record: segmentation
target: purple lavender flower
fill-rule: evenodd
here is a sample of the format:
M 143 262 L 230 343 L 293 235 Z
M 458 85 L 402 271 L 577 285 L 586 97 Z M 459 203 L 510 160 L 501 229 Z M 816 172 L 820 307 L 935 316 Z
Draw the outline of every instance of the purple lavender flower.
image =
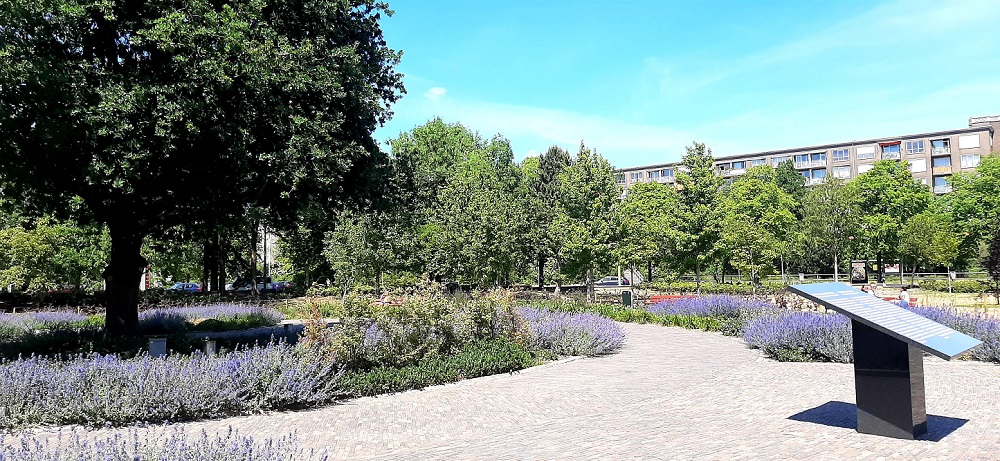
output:
M 625 340 L 625 332 L 621 327 L 609 319 L 589 313 L 552 312 L 547 310 L 524 307 L 519 310 L 520 315 L 527 321 L 531 333 L 530 346 L 547 350 L 563 355 L 584 355 L 593 356 L 611 353 L 621 347 Z
M 750 320 L 744 328 L 744 339 L 749 347 L 761 349 L 771 357 L 780 357 L 783 351 L 794 351 L 807 358 L 820 359 L 847 363 L 852 361 L 853 357 L 852 343 L 849 318 L 839 314 L 823 314 L 812 312 L 786 312 L 777 314 L 763 315 Z

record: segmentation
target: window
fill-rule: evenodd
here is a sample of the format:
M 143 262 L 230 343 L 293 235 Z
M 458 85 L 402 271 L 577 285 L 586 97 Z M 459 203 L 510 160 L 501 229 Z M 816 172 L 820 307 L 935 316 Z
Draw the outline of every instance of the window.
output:
M 946 176 L 933 176 L 933 193 L 946 193 L 951 191 L 951 187 Z
M 674 170 L 672 169 L 663 169 L 661 172 L 661 176 L 669 178 L 674 176 Z
M 832 171 L 833 177 L 840 179 L 850 179 L 850 165 L 845 165 L 843 166 L 835 166 Z
M 873 168 L 873 164 L 867 163 L 869 164 L 859 164 L 857 167 L 857 174 L 860 175 L 869 171 Z
M 926 159 L 920 158 L 922 159 L 911 159 L 907 162 L 909 162 L 909 168 L 912 173 L 926 172 L 927 168 L 927 164 Z
M 874 159 L 875 155 L 875 146 L 863 146 L 857 148 L 856 151 L 857 155 L 856 156 L 858 160 L 865 159 Z
M 931 140 L 932 154 L 946 154 L 950 153 L 950 139 L 938 139 L 936 140 Z
M 739 161 L 737 162 L 733 162 L 732 165 L 732 169 L 746 169 L 746 162 L 744 161 Z
M 808 170 L 804 170 L 800 172 L 805 179 L 810 179 L 810 171 Z
M 794 162 L 796 167 L 800 167 L 809 163 L 809 155 L 807 154 L 801 154 L 799 155 L 795 155 L 794 158 Z
M 777 167 L 781 164 L 786 162 L 790 160 L 790 157 L 775 157 L 772 159 L 772 163 L 774 167 Z
M 626 179 L 624 173 L 616 173 L 615 175 L 615 179 L 616 183 L 621 184 L 625 183 Z
M 763 159 L 753 159 L 751 162 L 751 166 L 755 167 L 758 166 L 766 165 L 767 161 L 768 160 L 761 158 Z
M 642 177 L 640 172 L 631 172 L 630 175 L 630 181 L 633 182 L 640 181 Z
M 980 162 L 980 154 L 962 154 L 961 157 L 961 168 L 975 168 L 979 166 Z
M 890 145 L 882 145 L 882 159 L 900 159 L 900 144 L 892 144 Z
M 827 174 L 827 170 L 825 169 L 817 169 L 812 171 L 812 178 L 815 179 L 821 179 L 825 178 Z
M 660 175 L 660 171 L 658 170 L 654 170 L 656 171 L 651 171 L 647 172 L 647 177 L 651 180 L 658 180 Z
M 849 149 L 846 148 L 842 149 L 834 149 L 832 155 L 832 160 L 835 162 L 840 162 L 849 161 L 850 158 L 849 153 Z
M 934 168 L 943 167 L 951 167 L 951 157 L 949 156 L 944 157 L 937 157 L 933 158 L 933 164 L 932 164 Z
M 978 134 L 960 136 L 958 140 L 959 148 L 961 149 L 976 148 L 980 148 L 980 140 Z
M 812 162 L 817 162 L 825 164 L 826 162 L 826 153 L 813 153 L 815 154 L 811 154 L 810 158 Z
M 924 153 L 924 143 L 923 139 L 918 141 L 906 141 L 905 146 L 905 150 L 907 155 L 916 155 Z

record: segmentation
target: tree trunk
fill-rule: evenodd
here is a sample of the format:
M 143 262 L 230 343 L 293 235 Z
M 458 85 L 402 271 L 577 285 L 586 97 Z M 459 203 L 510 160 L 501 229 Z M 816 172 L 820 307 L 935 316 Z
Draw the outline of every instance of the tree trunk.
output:
M 952 279 L 951 275 L 950 266 L 946 266 L 946 276 L 948 281 L 948 285 L 949 293 L 950 295 L 952 292 Z
M 882 254 L 877 252 L 877 283 L 884 283 L 884 275 L 883 271 L 884 269 L 882 261 Z
M 647 261 L 647 282 L 652 282 L 653 278 L 652 277 L 652 260 L 648 260 L 650 261 Z
M 696 260 L 696 294 L 700 296 L 701 280 L 701 276 L 700 263 L 701 262 Z
M 544 256 L 540 254 L 537 260 L 538 264 L 537 269 L 537 281 L 539 290 L 544 290 L 544 266 L 545 260 Z
M 210 288 L 211 266 L 211 243 L 207 238 L 203 244 L 202 272 L 201 285 L 201 289 L 203 293 L 208 292 Z
M 834 280 L 835 282 L 839 282 L 839 271 L 838 266 L 839 264 L 838 255 L 836 251 L 834 253 Z
M 149 263 L 140 255 L 143 236 L 139 232 L 131 228 L 114 226 L 110 228 L 111 243 L 110 262 L 103 275 L 106 281 L 106 301 L 107 305 L 105 326 L 107 334 L 114 337 L 138 335 L 138 318 L 139 284 L 143 271 Z
M 588 268 L 586 276 L 586 289 L 588 302 L 594 302 L 595 298 L 594 294 L 593 281 L 593 272 L 592 268 Z

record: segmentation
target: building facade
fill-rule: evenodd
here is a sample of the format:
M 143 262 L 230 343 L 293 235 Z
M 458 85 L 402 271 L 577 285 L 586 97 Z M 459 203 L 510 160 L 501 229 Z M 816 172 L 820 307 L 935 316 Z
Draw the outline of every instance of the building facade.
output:
M 970 117 L 968 127 L 957 129 L 771 151 L 716 157 L 714 163 L 717 173 L 729 181 L 755 166 L 766 165 L 776 166 L 786 161 L 792 161 L 795 167 L 806 179 L 806 185 L 818 184 L 831 177 L 849 180 L 870 170 L 875 161 L 889 159 L 908 162 L 913 177 L 937 193 L 949 192 L 948 178 L 954 173 L 973 170 L 979 165 L 981 158 L 992 151 L 1000 128 L 1000 116 Z M 626 188 L 636 183 L 645 182 L 673 183 L 681 164 L 677 162 L 619 169 L 615 171 L 616 182 Z

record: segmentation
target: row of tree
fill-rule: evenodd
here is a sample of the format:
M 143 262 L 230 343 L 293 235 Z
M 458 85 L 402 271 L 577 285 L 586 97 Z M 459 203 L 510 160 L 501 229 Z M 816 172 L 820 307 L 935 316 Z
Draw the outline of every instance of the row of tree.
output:
M 623 267 L 676 276 L 692 272 L 699 282 L 706 273 L 717 277 L 736 272 L 757 283 L 764 275 L 789 271 L 831 271 L 839 279 L 851 260 L 873 260 L 880 270 L 885 262 L 901 261 L 910 270 L 989 265 L 988 245 L 999 227 L 1000 159 L 988 155 L 975 173 L 957 174 L 951 179 L 953 193 L 937 196 L 911 176 L 906 163 L 887 159 L 849 183 L 831 178 L 810 188 L 790 161 L 777 167 L 758 166 L 729 181 L 716 174 L 710 149 L 698 142 L 687 148 L 674 183 L 638 183 L 623 194 L 607 161 L 584 145 L 573 157 L 558 147 L 515 164 L 508 142 L 499 136 L 486 141 L 462 126 L 434 120 L 392 140 L 393 205 L 376 211 L 343 213 L 326 236 L 324 254 L 338 285 L 345 290 L 360 283 L 380 289 L 388 281 L 413 280 L 422 276 L 481 285 L 506 285 L 512 283 L 587 283 L 589 287 L 597 275 Z

